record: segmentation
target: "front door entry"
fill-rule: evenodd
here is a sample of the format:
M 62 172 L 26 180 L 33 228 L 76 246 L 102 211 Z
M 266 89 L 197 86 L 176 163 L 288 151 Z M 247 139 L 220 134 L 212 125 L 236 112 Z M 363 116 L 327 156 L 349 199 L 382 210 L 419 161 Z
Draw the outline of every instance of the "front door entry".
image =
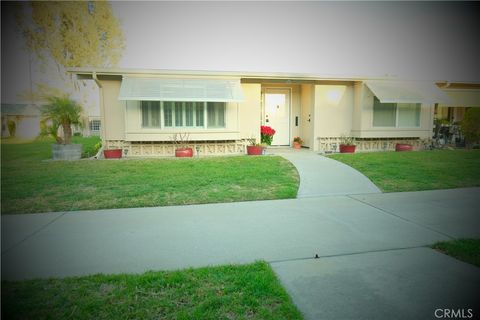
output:
M 280 145 L 290 145 L 290 89 L 285 89 L 268 88 L 265 90 L 264 119 L 264 124 L 273 128 L 276 132 L 272 141 L 272 145 L 282 146 Z

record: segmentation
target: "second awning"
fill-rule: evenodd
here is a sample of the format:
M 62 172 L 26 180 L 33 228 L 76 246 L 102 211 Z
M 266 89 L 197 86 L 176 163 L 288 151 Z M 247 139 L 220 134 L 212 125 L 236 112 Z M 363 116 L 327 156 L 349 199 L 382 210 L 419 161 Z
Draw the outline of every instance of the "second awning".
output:
M 370 80 L 364 82 L 368 87 L 382 103 L 422 103 L 426 104 L 443 103 L 448 103 L 452 100 L 433 83 L 420 81 L 401 81 L 379 80 Z

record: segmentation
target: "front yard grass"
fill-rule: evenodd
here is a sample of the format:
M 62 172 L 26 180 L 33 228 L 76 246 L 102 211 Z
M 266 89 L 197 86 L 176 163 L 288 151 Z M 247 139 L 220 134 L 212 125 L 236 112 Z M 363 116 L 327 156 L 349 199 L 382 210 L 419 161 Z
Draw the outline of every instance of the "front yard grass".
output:
M 432 248 L 457 259 L 480 267 L 480 239 L 460 239 L 458 240 L 448 241 L 444 242 L 440 242 L 433 245 Z
M 34 280 L 15 282 L 2 282 L 2 315 L 7 319 L 302 319 L 301 315 L 279 282 L 269 265 L 263 261 L 247 265 L 213 267 L 167 272 L 149 272 L 138 275 L 97 275 L 62 279 Z
M 239 156 L 208 158 L 176 159 L 83 160 L 70 162 L 64 161 L 41 161 L 51 158 L 50 141 L 39 141 L 28 143 L 6 143 L 2 142 L 2 164 L 1 178 L 2 214 L 29 213 L 116 208 L 143 207 L 241 201 L 273 199 L 295 198 L 299 183 L 298 173 L 291 163 L 280 157 L 273 156 L 255 157 Z M 77 143 L 82 142 L 92 146 L 94 140 L 77 137 Z
M 423 190 L 442 189 L 480 186 L 480 150 L 434 150 L 432 151 L 404 152 L 386 152 L 343 154 L 330 155 L 331 158 L 342 162 L 358 170 L 364 174 L 384 192 L 418 191 Z

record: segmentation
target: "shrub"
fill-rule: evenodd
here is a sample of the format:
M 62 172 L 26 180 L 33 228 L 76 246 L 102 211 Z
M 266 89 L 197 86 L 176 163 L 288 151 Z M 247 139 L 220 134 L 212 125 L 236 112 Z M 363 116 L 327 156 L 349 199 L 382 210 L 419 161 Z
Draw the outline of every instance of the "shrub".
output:
M 9 134 L 11 137 L 15 137 L 16 133 L 16 125 L 15 121 L 11 120 L 10 119 L 7 123 L 7 127 L 8 127 Z
M 467 147 L 472 147 L 476 143 L 480 142 L 480 108 L 469 108 L 465 114 L 464 118 L 461 123 L 461 128 L 462 132 L 465 137 Z

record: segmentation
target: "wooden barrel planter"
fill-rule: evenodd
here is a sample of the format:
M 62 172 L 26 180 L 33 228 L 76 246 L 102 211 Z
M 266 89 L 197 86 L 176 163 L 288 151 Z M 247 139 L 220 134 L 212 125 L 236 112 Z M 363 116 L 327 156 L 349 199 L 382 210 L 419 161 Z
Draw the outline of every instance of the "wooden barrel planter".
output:
M 191 148 L 177 148 L 175 151 L 175 156 L 178 157 L 193 157 L 193 149 Z
M 408 144 L 397 143 L 395 147 L 395 151 L 412 151 L 413 149 L 412 145 Z
M 340 153 L 354 153 L 356 149 L 356 145 L 346 145 L 340 144 L 339 149 L 340 147 Z
M 247 146 L 247 154 L 250 155 L 262 155 L 264 147 L 260 146 Z
M 115 159 L 122 158 L 122 149 L 111 149 L 109 150 L 104 150 L 104 157 L 107 159 Z

